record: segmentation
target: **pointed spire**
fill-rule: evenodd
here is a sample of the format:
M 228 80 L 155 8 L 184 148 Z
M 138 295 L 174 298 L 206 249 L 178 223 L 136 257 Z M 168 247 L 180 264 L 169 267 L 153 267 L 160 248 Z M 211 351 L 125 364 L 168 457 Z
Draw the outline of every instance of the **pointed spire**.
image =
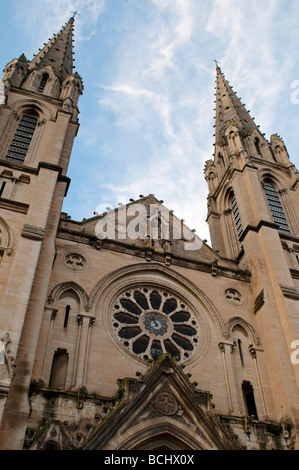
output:
M 247 136 L 251 134 L 254 129 L 256 129 L 260 132 L 257 126 L 247 110 L 226 79 L 217 62 L 216 63 L 216 106 L 215 129 L 215 140 L 216 144 L 222 142 L 224 136 L 227 128 L 231 124 L 236 125 L 242 132 L 243 136 Z
M 40 51 L 29 64 L 28 70 L 39 69 L 48 65 L 51 66 L 55 74 L 60 80 L 61 84 L 65 78 L 73 73 L 73 26 L 76 13 L 74 14 L 58 33 L 54 35 L 44 47 Z

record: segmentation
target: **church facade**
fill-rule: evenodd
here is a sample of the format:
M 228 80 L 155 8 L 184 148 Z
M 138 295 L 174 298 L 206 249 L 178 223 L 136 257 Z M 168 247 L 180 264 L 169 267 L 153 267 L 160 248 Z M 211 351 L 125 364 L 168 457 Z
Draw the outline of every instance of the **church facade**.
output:
M 182 450 L 299 449 L 299 362 L 297 353 L 299 338 L 299 177 L 282 139 L 276 134 L 267 141 L 217 65 L 216 70 L 216 113 L 214 158 L 206 163 L 204 170 L 208 188 L 207 220 L 211 236 L 211 247 L 194 233 L 152 194 L 80 222 L 61 212 L 70 181 L 67 174 L 74 139 L 78 131 L 78 100 L 83 91 L 82 79 L 73 68 L 73 16 L 30 62 L 23 56 L 12 60 L 4 69 L 0 113 L 0 449 L 19 450 L 63 449 L 72 450 L 120 450 L 163 449 Z

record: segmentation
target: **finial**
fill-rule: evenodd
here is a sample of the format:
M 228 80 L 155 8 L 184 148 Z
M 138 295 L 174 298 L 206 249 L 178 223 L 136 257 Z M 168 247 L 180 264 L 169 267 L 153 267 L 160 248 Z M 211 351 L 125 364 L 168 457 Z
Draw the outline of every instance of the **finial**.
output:
M 220 71 L 219 62 L 219 61 L 214 58 L 214 59 L 211 60 L 215 63 L 216 66 L 216 69 L 219 69 Z
M 71 13 L 73 13 L 73 16 L 70 18 L 75 19 L 76 16 L 80 16 L 80 15 L 77 10 Z

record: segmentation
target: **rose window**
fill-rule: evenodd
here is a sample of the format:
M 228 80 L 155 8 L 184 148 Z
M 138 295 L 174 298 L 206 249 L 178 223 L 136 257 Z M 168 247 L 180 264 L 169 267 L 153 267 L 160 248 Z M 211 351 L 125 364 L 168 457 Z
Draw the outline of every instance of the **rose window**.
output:
M 192 313 L 186 305 L 176 296 L 168 292 L 151 288 L 142 288 L 125 291 L 117 300 L 114 305 L 113 314 L 113 327 L 120 341 L 127 350 L 145 360 L 153 359 L 155 360 L 161 355 L 167 353 L 180 362 L 189 358 L 195 350 L 198 342 L 198 328 L 197 323 Z

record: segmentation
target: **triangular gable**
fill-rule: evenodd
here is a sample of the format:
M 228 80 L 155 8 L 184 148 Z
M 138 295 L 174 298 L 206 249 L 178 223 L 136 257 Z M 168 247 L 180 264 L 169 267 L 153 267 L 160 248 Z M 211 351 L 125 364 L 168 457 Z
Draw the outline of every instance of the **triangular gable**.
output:
M 212 412 L 210 393 L 197 390 L 170 357 L 166 355 L 159 358 L 147 375 L 138 380 L 130 380 L 124 381 L 127 385 L 126 396 L 116 411 L 114 410 L 106 420 L 93 430 L 92 434 L 83 445 L 83 450 L 135 450 L 163 448 L 185 450 L 215 450 L 236 449 L 234 444 L 222 429 L 217 419 Z
M 207 245 L 205 240 L 203 240 L 179 218 L 152 194 L 133 201 L 114 209 L 107 208 L 107 212 L 101 214 L 95 213 L 95 218 L 85 219 L 81 222 L 72 221 L 66 214 L 61 219 L 59 232 L 67 230 L 73 233 L 78 232 L 90 237 L 96 237 L 99 244 L 109 242 L 119 245 L 145 250 L 149 259 L 153 253 L 160 254 L 171 259 L 173 256 L 212 263 L 219 259 L 218 254 Z

